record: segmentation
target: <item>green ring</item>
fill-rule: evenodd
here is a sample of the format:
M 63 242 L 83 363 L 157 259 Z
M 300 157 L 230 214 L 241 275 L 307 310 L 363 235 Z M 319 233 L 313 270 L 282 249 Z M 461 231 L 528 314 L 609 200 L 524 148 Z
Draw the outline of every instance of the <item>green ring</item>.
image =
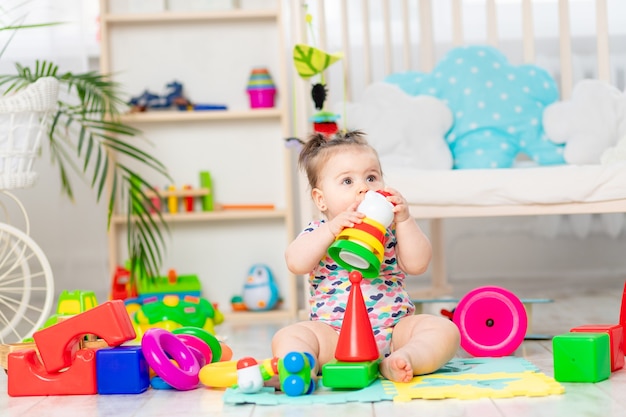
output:
M 373 278 L 378 277 L 381 263 L 374 253 L 357 243 L 343 239 L 338 239 L 329 247 L 328 252 L 331 258 L 343 268 L 349 271 L 357 270 L 362 274 L 364 278 Z M 366 268 L 357 268 L 343 261 L 339 255 L 342 250 L 344 250 L 355 253 L 358 256 L 366 260 L 370 265 Z
M 208 345 L 212 352 L 212 358 L 211 363 L 218 362 L 221 358 L 222 353 L 222 349 L 220 344 L 216 337 L 204 329 L 198 327 L 186 326 L 172 330 L 171 333 L 176 334 L 186 334 L 198 337 L 202 340 Z

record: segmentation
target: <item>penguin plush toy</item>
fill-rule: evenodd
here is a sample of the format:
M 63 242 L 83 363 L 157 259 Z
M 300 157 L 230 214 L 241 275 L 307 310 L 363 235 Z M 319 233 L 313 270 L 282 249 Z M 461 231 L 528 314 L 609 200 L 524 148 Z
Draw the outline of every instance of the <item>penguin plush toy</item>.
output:
M 268 266 L 264 264 L 255 264 L 250 269 L 245 283 L 242 296 L 244 304 L 248 310 L 255 311 L 271 310 L 275 307 L 279 300 L 279 292 L 272 273 Z

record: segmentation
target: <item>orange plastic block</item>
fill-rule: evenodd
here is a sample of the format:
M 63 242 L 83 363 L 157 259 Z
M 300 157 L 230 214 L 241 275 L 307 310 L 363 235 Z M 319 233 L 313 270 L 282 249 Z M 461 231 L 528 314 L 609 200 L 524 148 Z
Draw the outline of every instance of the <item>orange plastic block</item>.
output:
M 87 334 L 95 334 L 105 341 L 110 346 L 117 346 L 127 341 L 135 339 L 136 334 L 129 316 L 122 300 L 111 300 L 93 308 L 54 325 L 36 332 L 33 336 L 43 363 L 47 371 L 52 373 L 71 366 L 79 347 L 79 343 L 82 337 Z
M 586 325 L 582 325 L 571 329 L 570 332 L 608 333 L 610 341 L 609 340 L 611 363 L 611 371 L 613 372 L 624 367 L 625 363 L 623 326 L 620 324 L 590 324 Z
M 44 367 L 39 359 L 35 350 L 25 350 L 13 352 L 8 355 L 8 395 L 13 396 L 78 395 L 97 394 L 96 373 L 96 358 L 95 351 L 90 349 L 81 349 L 76 354 L 71 367 L 63 371 L 50 373 Z

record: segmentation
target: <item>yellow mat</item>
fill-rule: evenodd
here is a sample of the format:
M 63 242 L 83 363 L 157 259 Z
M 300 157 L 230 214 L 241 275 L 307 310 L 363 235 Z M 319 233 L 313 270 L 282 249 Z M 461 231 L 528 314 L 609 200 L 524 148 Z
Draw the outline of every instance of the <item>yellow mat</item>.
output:
M 495 398 L 508 398 L 518 396 L 544 396 L 564 393 L 564 387 L 552 378 L 540 372 L 529 362 L 519 358 L 507 357 L 503 358 L 490 358 L 460 359 L 451 362 L 447 366 L 467 366 L 467 368 L 445 372 L 445 367 L 439 372 L 429 375 L 415 377 L 410 383 L 397 383 L 386 380 L 381 381 L 386 394 L 391 395 L 394 401 L 409 401 L 413 399 L 438 399 L 455 398 L 460 399 Z

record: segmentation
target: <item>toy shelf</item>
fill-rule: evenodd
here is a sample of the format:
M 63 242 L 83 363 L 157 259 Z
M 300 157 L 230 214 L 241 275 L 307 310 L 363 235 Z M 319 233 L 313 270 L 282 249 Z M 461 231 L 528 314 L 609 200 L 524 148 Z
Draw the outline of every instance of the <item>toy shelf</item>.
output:
M 174 79 L 184 85 L 186 98 L 195 104 L 216 103 L 227 106 L 228 110 L 202 110 L 150 109 L 121 115 L 121 121 L 141 130 L 143 140 L 138 146 L 150 146 L 151 153 L 167 166 L 173 184 L 194 185 L 198 172 L 207 171 L 211 174 L 214 211 L 187 211 L 189 199 L 203 199 L 199 194 L 185 194 L 188 190 L 169 190 L 160 178 L 143 177 L 151 184 L 159 185 L 158 197 L 163 208 L 162 217 L 169 225 L 163 267 L 196 273 L 202 283 L 202 296 L 219 305 L 227 320 L 256 321 L 293 319 L 297 314 L 298 303 L 297 280 L 287 269 L 284 260 L 284 249 L 295 236 L 292 153 L 284 144 L 284 138 L 289 136 L 287 65 L 284 49 L 284 29 L 282 21 L 282 0 L 258 0 L 241 2 L 241 6 L 229 10 L 132 12 L 131 0 L 100 0 L 101 51 L 100 64 L 102 73 L 110 74 L 131 95 L 145 91 L 154 92 Z M 230 298 L 242 291 L 249 265 L 262 262 L 272 269 L 284 303 L 274 311 L 231 311 Z M 251 74 L 258 67 L 267 68 L 276 86 L 276 101 L 271 108 L 253 108 L 246 88 Z M 124 261 L 127 250 L 127 218 L 124 207 L 115 207 L 109 234 L 110 270 L 114 271 Z M 175 213 L 168 206 L 171 198 L 182 202 Z M 157 196 L 148 192 L 148 199 Z
M 210 120 L 243 120 L 266 119 L 277 119 L 281 117 L 282 113 L 280 109 L 272 108 L 268 109 L 225 110 L 197 111 L 152 111 L 123 114 L 120 119 L 126 123 L 148 123 L 171 122 L 212 121 Z
M 287 216 L 287 210 L 257 210 L 233 209 L 231 210 L 221 210 L 201 212 L 182 212 L 174 214 L 162 213 L 163 219 L 168 222 L 206 222 L 217 221 L 240 220 L 282 219 Z M 114 214 L 111 219 L 112 224 L 122 225 L 126 223 L 127 219 L 126 215 L 118 214 Z
M 239 21 L 266 19 L 278 19 L 278 13 L 276 9 L 268 10 L 258 10 L 235 9 L 231 10 L 202 12 L 172 12 L 168 11 L 153 13 L 120 13 L 106 14 L 101 17 L 103 23 L 119 24 L 130 23 L 134 24 L 143 22 L 146 23 L 155 22 L 159 23 L 168 22 L 173 22 L 178 23 L 188 21 L 235 20 Z

